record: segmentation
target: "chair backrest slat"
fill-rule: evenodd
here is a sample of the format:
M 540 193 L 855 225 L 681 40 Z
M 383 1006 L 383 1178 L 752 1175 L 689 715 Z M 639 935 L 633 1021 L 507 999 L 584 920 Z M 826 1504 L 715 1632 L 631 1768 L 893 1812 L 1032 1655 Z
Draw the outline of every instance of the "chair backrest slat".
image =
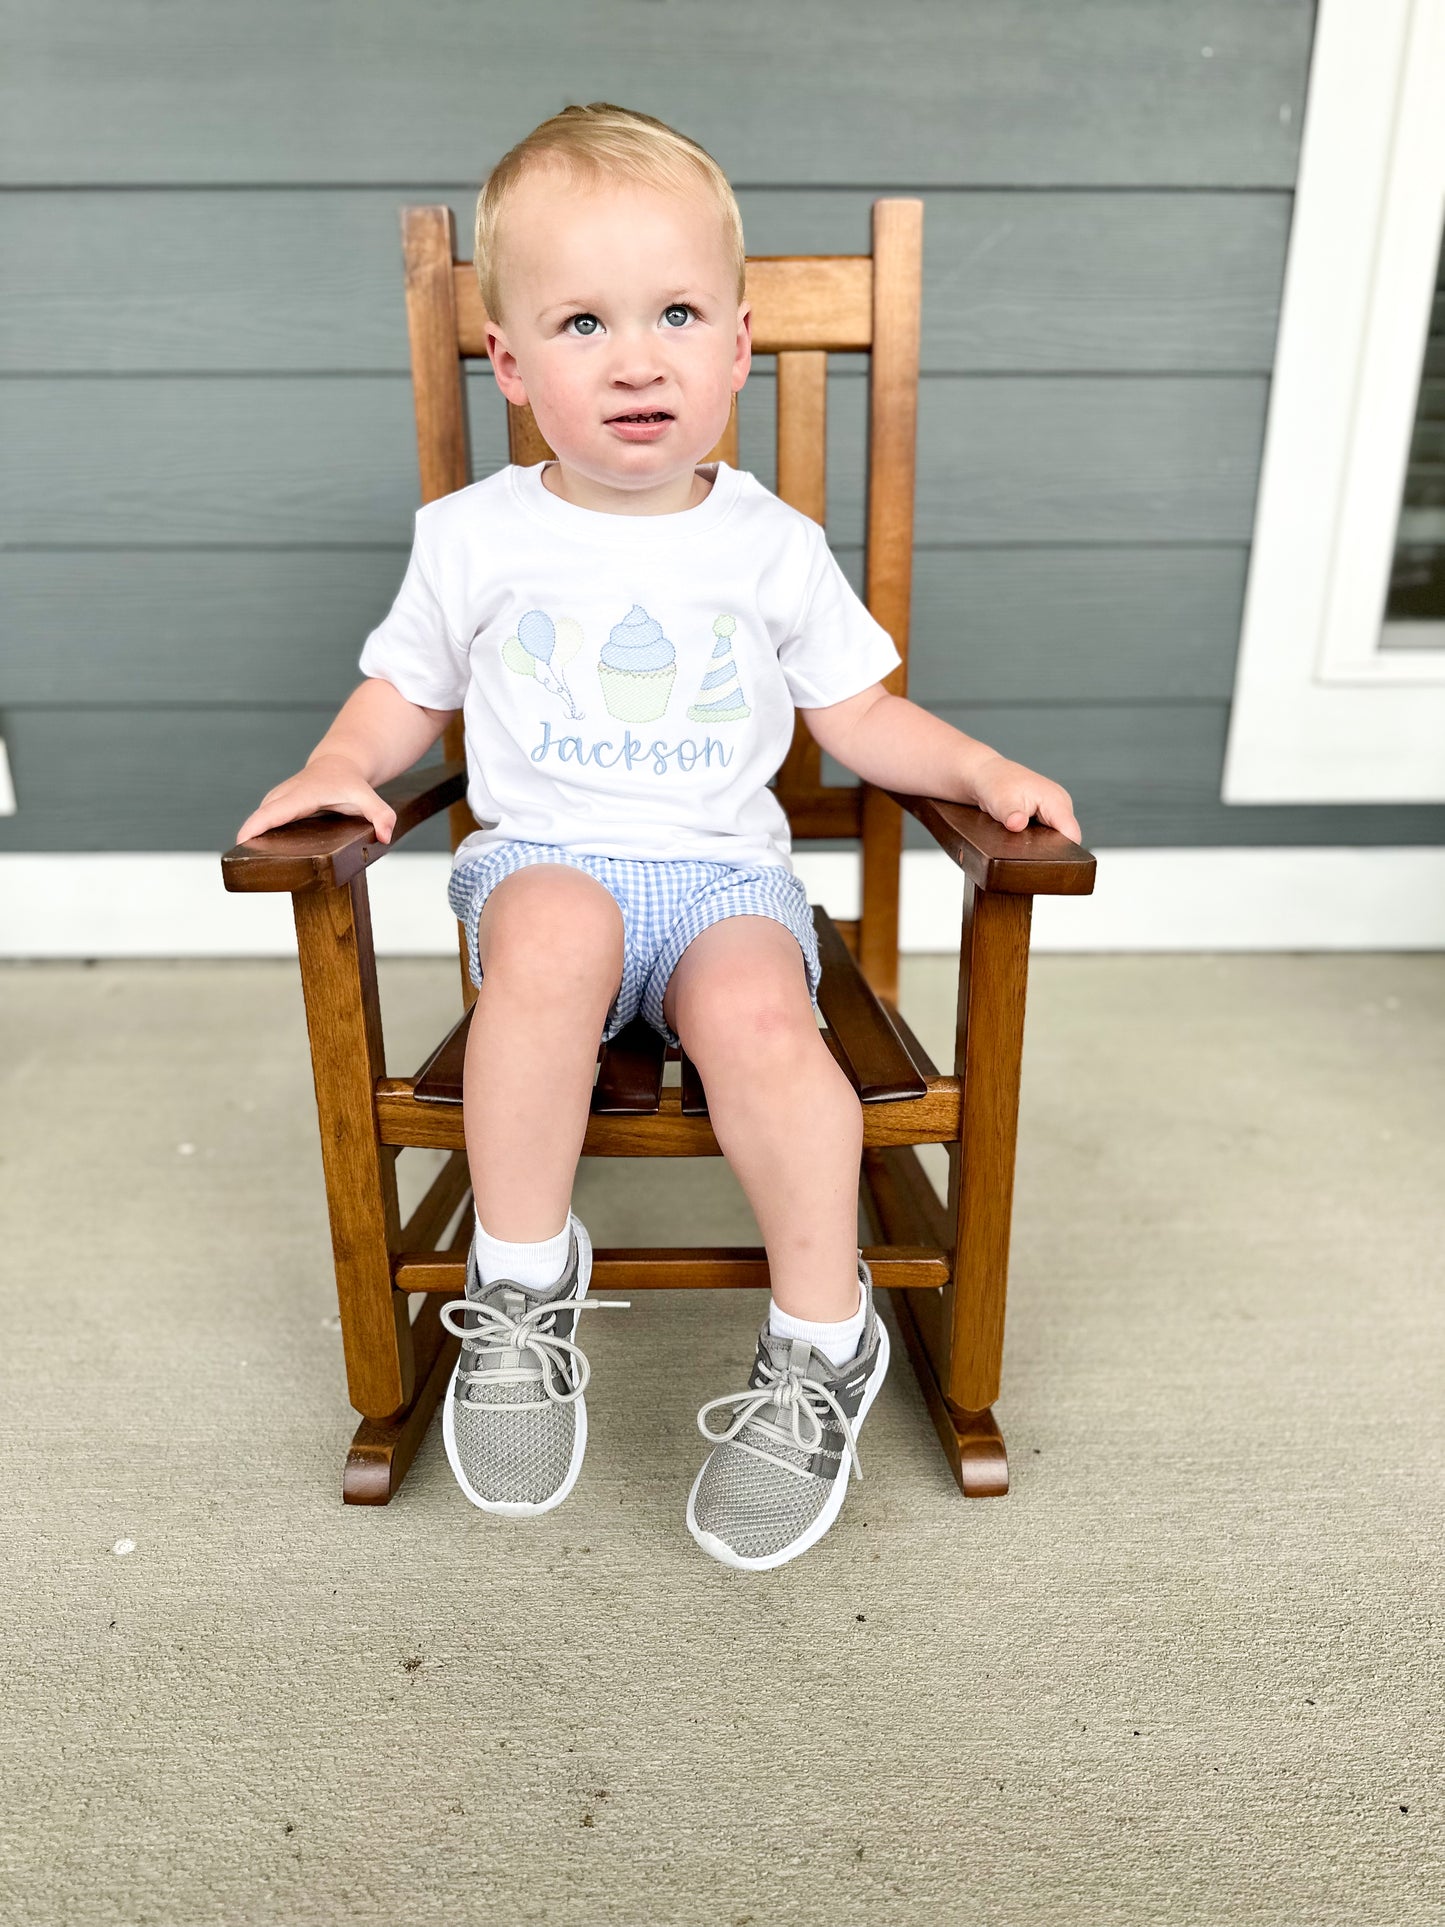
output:
M 401 214 L 405 283 L 422 503 L 427 504 L 468 485 L 472 478 L 464 362 L 457 350 L 457 319 L 453 265 L 455 249 L 454 217 L 448 205 L 403 207 Z M 476 825 L 464 797 L 448 809 L 449 834 L 453 852 Z M 445 727 L 442 751 L 449 762 L 465 760 L 464 722 L 460 710 Z M 464 992 L 472 988 L 463 967 Z
M 457 318 L 453 267 L 454 221 L 449 206 L 422 206 L 402 209 L 403 254 L 422 498 L 423 505 L 468 485 L 472 478 L 463 366 L 457 347 Z
M 893 638 L 903 662 L 885 681 L 891 693 L 906 694 L 911 589 L 921 289 L 922 201 L 882 198 L 872 205 L 872 253 L 860 256 L 749 256 L 746 283 L 755 355 L 777 355 L 777 494 L 821 525 L 825 523 L 827 357 L 831 352 L 869 354 L 868 462 L 864 602 Z M 441 206 L 403 209 L 402 220 L 423 502 L 429 502 L 471 482 L 463 363 L 485 356 L 487 317 L 471 262 L 456 260 L 452 212 Z M 896 997 L 898 910 L 903 814 L 886 794 L 869 786 L 824 785 L 819 748 L 800 717 L 775 785 L 797 838 L 859 836 L 862 843 L 862 898 L 857 951 L 865 974 L 880 993 Z M 507 406 L 509 459 L 527 466 L 554 456 L 528 407 Z M 736 397 L 727 426 L 708 458 L 740 466 Z M 446 731 L 447 757 L 464 755 L 461 716 Z M 464 803 L 452 811 L 453 847 L 472 826 Z
M 922 202 L 882 200 L 873 204 L 874 311 L 870 374 L 868 453 L 869 473 L 866 548 L 865 601 L 877 620 L 891 633 L 904 662 L 889 680 L 889 689 L 900 694 L 905 690 L 910 613 L 916 457 L 917 392 L 919 375 Z
M 821 349 L 791 349 L 777 354 L 777 493 L 781 499 L 822 526 L 826 524 L 826 415 L 827 353 Z M 793 741 L 776 780 L 777 793 L 791 817 L 803 818 L 801 805 L 822 787 L 821 751 L 800 718 L 795 718 Z M 852 823 L 851 834 L 858 834 L 857 822 Z
M 826 402 L 827 356 L 823 350 L 785 351 L 777 356 L 777 495 L 822 526 L 826 519 Z
M 903 661 L 884 681 L 891 694 L 906 695 L 910 622 L 921 316 L 922 201 L 878 200 L 871 211 L 874 272 L 868 435 L 868 493 L 864 599 L 872 614 L 890 633 Z M 857 954 L 863 973 L 876 990 L 896 1001 L 903 814 L 883 790 L 864 785 L 862 793 L 861 902 Z
M 748 256 L 746 295 L 754 310 L 753 345 L 755 353 L 774 354 L 792 350 L 863 352 L 870 348 L 873 322 L 873 257 L 863 256 Z M 488 319 L 471 261 L 454 263 L 454 297 L 457 320 L 457 350 L 463 357 L 480 358 L 486 354 L 485 331 Z

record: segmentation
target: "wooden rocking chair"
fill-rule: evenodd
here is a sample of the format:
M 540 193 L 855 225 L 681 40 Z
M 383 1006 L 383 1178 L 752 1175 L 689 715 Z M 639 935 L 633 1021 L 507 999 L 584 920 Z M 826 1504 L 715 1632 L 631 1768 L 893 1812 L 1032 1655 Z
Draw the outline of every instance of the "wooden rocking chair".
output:
M 875 1243 L 864 1247 L 876 1286 L 892 1289 L 899 1324 L 945 1454 L 966 1496 L 1003 1495 L 1009 1486 L 1004 1444 L 992 1411 L 1000 1381 L 1032 895 L 1091 892 L 1094 857 L 1046 826 L 1010 833 L 976 808 L 873 788 L 822 784 L 820 752 L 800 719 L 775 785 L 795 838 L 861 838 L 861 918 L 849 924 L 814 908 L 822 961 L 823 1038 L 859 1093 L 864 1121 L 861 1197 Z M 461 713 L 444 732 L 445 764 L 416 769 L 381 790 L 398 815 L 392 844 L 382 845 L 366 820 L 324 814 L 268 832 L 223 856 L 226 889 L 291 893 L 318 1108 L 349 1393 L 362 1419 L 345 1462 L 345 1502 L 384 1505 L 398 1488 L 448 1382 L 460 1343 L 439 1322 L 442 1299 L 463 1296 L 471 1213 L 461 1100 L 466 1033 L 476 993 L 462 958 L 462 1018 L 412 1078 L 386 1076 L 365 870 L 424 820 L 448 808 L 452 849 L 476 826 L 468 810 Z M 886 686 L 905 694 L 909 627 L 921 288 L 922 201 L 884 198 L 873 205 L 871 255 L 749 258 L 754 352 L 777 355 L 777 495 L 824 523 L 826 361 L 829 351 L 870 355 L 865 601 L 905 658 Z M 428 502 L 471 483 L 463 364 L 485 354 L 485 316 L 470 261 L 457 261 L 449 208 L 406 207 L 402 223 L 422 498 Z M 964 873 L 956 1038 L 952 1073 L 941 1075 L 896 1007 L 902 811 L 914 814 Z M 664 1085 L 665 1042 L 639 1019 L 601 1050 L 583 1156 L 720 1156 L 696 1068 L 682 1056 L 679 1085 Z M 596 1249 L 591 1280 L 600 1291 L 769 1284 L 763 1248 Z M 404 1226 L 400 1221 L 395 1160 L 403 1147 L 442 1147 L 452 1154 Z M 529 410 L 508 406 L 511 460 L 525 465 L 552 456 Z M 941 1205 L 913 1146 L 948 1146 L 948 1203 Z M 712 458 L 738 465 L 736 406 Z M 412 1320 L 408 1293 L 429 1294 Z M 460 1230 L 439 1248 L 460 1207 Z

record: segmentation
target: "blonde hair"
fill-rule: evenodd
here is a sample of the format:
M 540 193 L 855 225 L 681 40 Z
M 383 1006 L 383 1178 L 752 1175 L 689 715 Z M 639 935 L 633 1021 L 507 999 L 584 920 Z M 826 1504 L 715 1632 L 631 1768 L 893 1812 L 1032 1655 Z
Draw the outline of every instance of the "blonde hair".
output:
M 530 168 L 559 163 L 576 182 L 591 185 L 621 178 L 682 195 L 701 187 L 711 196 L 722 219 L 724 242 L 735 270 L 738 302 L 744 299 L 746 268 L 742 220 L 733 191 L 722 169 L 702 147 L 656 118 L 597 100 L 584 106 L 571 105 L 541 124 L 505 154 L 492 169 L 477 199 L 474 266 L 483 303 L 490 318 L 501 320 L 501 292 L 497 245 L 501 218 L 513 189 Z

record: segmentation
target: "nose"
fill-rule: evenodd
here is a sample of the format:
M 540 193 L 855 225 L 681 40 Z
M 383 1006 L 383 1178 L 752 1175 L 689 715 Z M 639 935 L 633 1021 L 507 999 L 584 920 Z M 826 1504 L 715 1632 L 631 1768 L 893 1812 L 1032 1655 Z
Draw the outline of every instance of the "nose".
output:
M 617 338 L 610 370 L 610 381 L 616 389 L 643 390 L 666 379 L 665 362 L 659 341 L 652 331 L 628 332 Z

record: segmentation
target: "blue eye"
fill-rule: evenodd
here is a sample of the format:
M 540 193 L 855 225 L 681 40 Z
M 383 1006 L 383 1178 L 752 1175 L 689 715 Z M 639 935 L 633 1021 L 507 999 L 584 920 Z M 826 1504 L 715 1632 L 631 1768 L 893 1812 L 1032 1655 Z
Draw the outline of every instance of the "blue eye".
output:
M 563 332 L 573 332 L 576 323 L 574 338 L 593 338 L 600 330 L 601 324 L 597 316 L 589 312 L 579 312 L 568 317 L 563 324 Z M 662 312 L 670 329 L 685 326 L 689 318 L 697 317 L 698 311 L 687 303 L 672 303 Z M 672 317 L 678 317 L 677 322 L 672 321 Z

